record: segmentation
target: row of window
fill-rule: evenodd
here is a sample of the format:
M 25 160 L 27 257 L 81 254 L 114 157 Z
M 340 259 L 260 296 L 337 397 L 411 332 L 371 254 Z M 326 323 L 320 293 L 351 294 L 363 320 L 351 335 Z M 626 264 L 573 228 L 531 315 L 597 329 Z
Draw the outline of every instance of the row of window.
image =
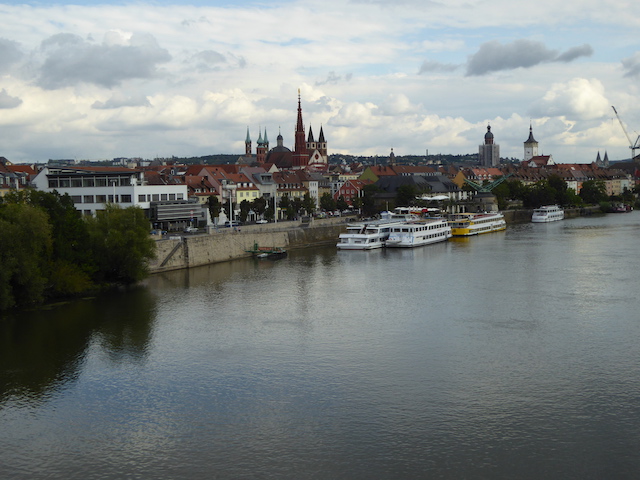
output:
M 132 195 L 115 195 L 115 199 L 113 195 L 75 195 L 71 197 L 75 204 L 88 203 L 132 203 Z M 156 201 L 167 201 L 184 200 L 184 196 L 181 192 L 177 194 L 173 193 L 171 194 L 142 194 L 138 195 L 138 202 L 142 203 Z
M 87 176 L 79 177 L 75 176 L 67 177 L 48 177 L 48 182 L 49 188 L 66 188 L 89 187 L 123 186 L 131 186 L 131 175 L 126 176 L 108 176 Z

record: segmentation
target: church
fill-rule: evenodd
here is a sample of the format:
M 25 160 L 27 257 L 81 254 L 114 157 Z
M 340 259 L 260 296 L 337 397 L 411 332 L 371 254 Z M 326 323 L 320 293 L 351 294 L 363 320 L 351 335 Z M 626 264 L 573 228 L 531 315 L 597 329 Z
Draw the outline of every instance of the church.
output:
M 248 127 L 245 142 L 245 155 L 239 158 L 239 162 L 261 165 L 268 164 L 273 164 L 279 169 L 302 169 L 310 171 L 326 171 L 328 167 L 327 143 L 321 126 L 318 139 L 316 141 L 311 127 L 306 135 L 302 114 L 300 91 L 298 91 L 298 106 L 296 127 L 294 133 L 294 151 L 284 146 L 283 139 L 280 131 L 277 137 L 277 145 L 270 150 L 266 127 L 263 135 L 261 130 L 257 142 L 255 160 L 252 153 L 252 143 Z

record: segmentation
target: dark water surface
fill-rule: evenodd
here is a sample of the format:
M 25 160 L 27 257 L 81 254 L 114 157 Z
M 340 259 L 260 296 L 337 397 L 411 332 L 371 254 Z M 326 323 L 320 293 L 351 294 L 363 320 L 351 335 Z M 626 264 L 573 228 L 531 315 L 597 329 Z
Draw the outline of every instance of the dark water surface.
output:
M 568 479 L 636 478 L 640 473 L 640 334 L 639 265 L 640 213 L 572 219 L 548 225 L 516 224 L 504 232 L 410 250 L 337 252 L 334 247 L 293 251 L 287 259 L 272 261 L 245 260 L 156 276 L 134 290 L 17 315 L 0 320 L 0 478 L 30 479 L 183 478 L 309 478 L 330 479 L 413 478 Z

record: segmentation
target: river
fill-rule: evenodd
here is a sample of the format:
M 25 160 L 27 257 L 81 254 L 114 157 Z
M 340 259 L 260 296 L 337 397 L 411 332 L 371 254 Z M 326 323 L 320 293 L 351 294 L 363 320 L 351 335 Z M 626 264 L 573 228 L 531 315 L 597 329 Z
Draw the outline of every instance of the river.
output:
M 638 293 L 638 240 L 640 236 L 640 212 L 569 219 L 551 224 L 515 224 L 502 232 L 408 250 L 341 252 L 325 247 L 291 251 L 288 258 L 276 261 L 248 259 L 158 275 L 129 290 L 5 316 L 0 322 L 0 477 L 15 479 L 177 479 L 384 479 L 413 478 L 570 479 L 635 478 L 640 470 L 640 297 Z

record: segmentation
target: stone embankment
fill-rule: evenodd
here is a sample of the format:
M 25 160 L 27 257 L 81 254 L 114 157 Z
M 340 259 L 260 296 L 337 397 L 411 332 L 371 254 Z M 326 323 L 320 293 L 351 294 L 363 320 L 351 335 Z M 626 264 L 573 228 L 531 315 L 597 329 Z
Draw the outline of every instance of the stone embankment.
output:
M 314 220 L 308 225 L 298 222 L 282 222 L 259 225 L 242 226 L 238 229 L 222 228 L 200 235 L 177 235 L 157 240 L 157 257 L 149 266 L 152 273 L 196 267 L 251 256 L 250 251 L 256 243 L 261 247 L 283 247 L 289 249 L 326 244 L 336 244 L 339 234 L 346 230 L 346 225 L 356 217 L 337 218 Z M 532 210 L 509 210 L 504 212 L 506 223 L 521 223 L 530 221 Z M 599 212 L 599 207 L 565 209 L 565 218 L 572 218 Z
M 315 220 L 309 225 L 298 222 L 282 222 L 260 225 L 243 226 L 237 229 L 223 228 L 199 235 L 176 235 L 157 240 L 157 258 L 149 264 L 150 272 L 156 273 L 200 266 L 251 256 L 248 252 L 256 243 L 261 247 L 282 247 L 290 249 L 323 244 L 336 243 L 340 233 L 346 230 L 346 226 L 353 217 Z

